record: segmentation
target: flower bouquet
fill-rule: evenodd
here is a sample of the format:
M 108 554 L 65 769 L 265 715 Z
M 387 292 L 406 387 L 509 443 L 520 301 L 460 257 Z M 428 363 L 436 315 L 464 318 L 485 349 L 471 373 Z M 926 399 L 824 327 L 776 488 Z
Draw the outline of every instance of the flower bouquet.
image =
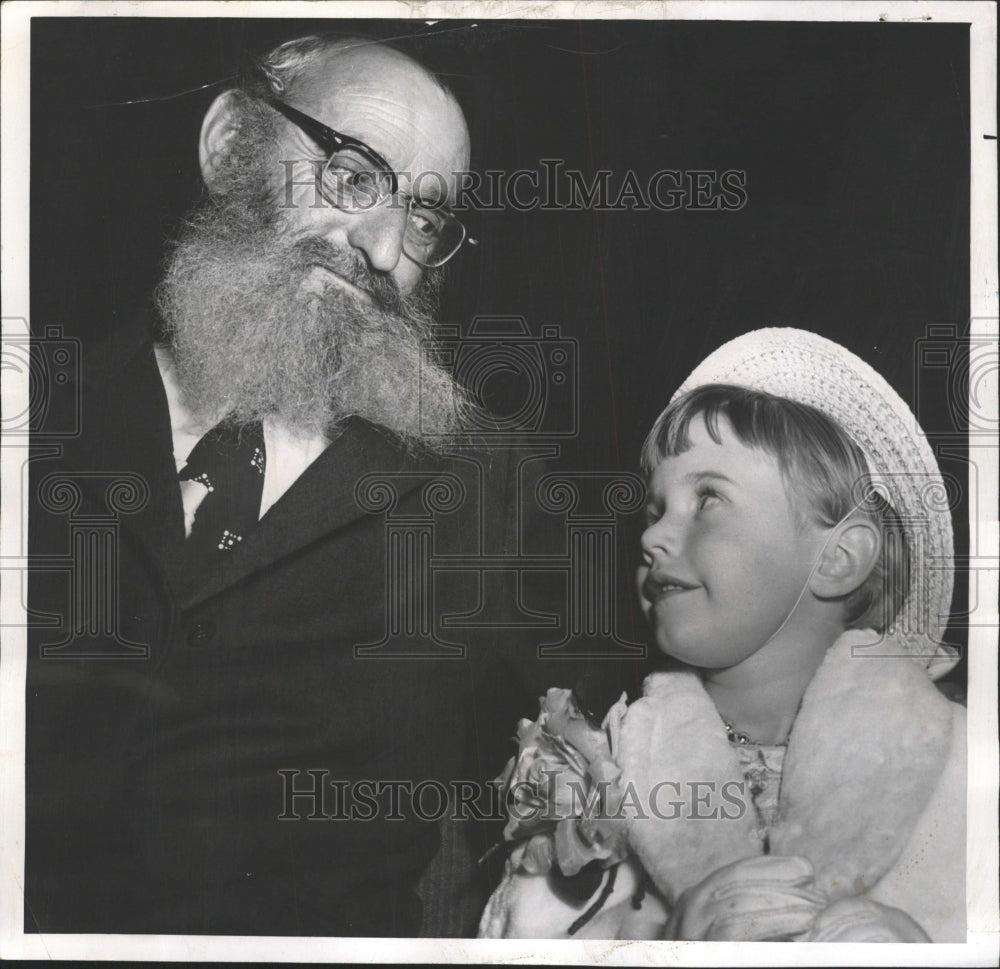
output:
M 628 855 L 625 819 L 622 811 L 621 771 L 615 760 L 621 721 L 627 707 L 625 694 L 611 707 L 599 728 L 591 724 L 581 711 L 571 690 L 552 687 L 540 701 L 540 713 L 537 721 L 521 720 L 518 726 L 518 754 L 510 760 L 499 781 L 505 788 L 508 820 L 503 832 L 513 868 L 531 874 L 551 874 L 552 889 L 570 899 L 584 900 L 595 892 L 607 868 L 613 868 Z M 613 870 L 605 890 L 608 895 L 614 883 Z

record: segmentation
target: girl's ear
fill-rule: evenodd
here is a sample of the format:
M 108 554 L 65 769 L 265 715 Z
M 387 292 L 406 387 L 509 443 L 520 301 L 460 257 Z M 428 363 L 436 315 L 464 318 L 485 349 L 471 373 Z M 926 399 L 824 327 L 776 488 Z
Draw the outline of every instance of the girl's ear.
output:
M 214 101 L 206 114 L 202 124 L 199 142 L 199 162 L 205 184 L 211 191 L 228 144 L 238 129 L 238 116 L 234 102 L 237 92 L 231 90 L 222 93 Z
M 833 598 L 848 595 L 863 584 L 875 566 L 881 553 L 882 539 L 880 530 L 874 523 L 862 518 L 854 518 L 839 524 L 830 534 L 824 547 L 819 563 L 810 580 L 810 590 L 820 598 Z

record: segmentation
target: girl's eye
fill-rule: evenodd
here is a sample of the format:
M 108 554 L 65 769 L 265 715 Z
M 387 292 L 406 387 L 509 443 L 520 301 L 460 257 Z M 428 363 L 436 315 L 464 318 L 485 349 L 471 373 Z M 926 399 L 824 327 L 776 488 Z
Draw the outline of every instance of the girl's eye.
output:
M 696 493 L 697 495 L 697 508 L 700 511 L 715 504 L 721 500 L 719 493 L 712 488 L 707 486 L 701 486 Z

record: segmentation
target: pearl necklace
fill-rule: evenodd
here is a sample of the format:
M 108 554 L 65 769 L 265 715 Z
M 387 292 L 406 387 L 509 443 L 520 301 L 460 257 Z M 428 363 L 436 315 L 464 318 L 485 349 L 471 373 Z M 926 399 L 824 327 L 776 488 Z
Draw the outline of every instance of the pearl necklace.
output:
M 751 745 L 762 746 L 744 733 L 736 731 L 730 722 L 723 720 L 727 735 L 727 739 L 732 743 L 736 743 L 742 745 Z

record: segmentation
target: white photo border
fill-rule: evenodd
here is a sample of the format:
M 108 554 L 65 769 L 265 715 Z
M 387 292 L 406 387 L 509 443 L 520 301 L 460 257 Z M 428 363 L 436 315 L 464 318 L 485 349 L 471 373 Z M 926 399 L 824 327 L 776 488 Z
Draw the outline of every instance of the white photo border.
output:
M 624 965 L 995 965 L 998 957 L 997 832 L 997 627 L 996 599 L 998 541 L 996 520 L 974 521 L 987 587 L 980 592 L 969 634 L 968 940 L 966 944 L 869 945 L 640 942 L 123 936 L 24 934 L 23 929 L 24 808 L 23 800 L 25 628 L 6 625 L 0 669 L 0 831 L 0 953 L 6 959 L 160 960 L 340 962 L 481 963 Z M 970 24 L 972 238 L 970 275 L 972 338 L 997 339 L 996 11 L 992 2 L 746 2 L 671 0 L 644 3 L 422 2 L 281 3 L 151 2 L 33 2 L 4 4 L 2 11 L 2 169 L 3 215 L 2 275 L 5 336 L 29 317 L 28 285 L 30 25 L 31 17 L 317 17 L 446 19 L 463 18 L 644 19 L 762 21 L 960 22 Z M 15 528 L 8 525 L 22 505 L 19 457 L 8 440 L 3 452 L 2 500 L 4 519 L 2 555 L 7 562 L 20 555 Z M 3 413 L 23 413 L 27 407 L 27 380 L 3 380 Z M 980 488 L 985 496 L 999 493 L 996 440 L 985 451 L 992 461 L 978 467 Z M 25 613 L 17 583 L 3 583 L 1 608 L 8 619 Z M 997 373 L 982 389 L 996 408 Z

